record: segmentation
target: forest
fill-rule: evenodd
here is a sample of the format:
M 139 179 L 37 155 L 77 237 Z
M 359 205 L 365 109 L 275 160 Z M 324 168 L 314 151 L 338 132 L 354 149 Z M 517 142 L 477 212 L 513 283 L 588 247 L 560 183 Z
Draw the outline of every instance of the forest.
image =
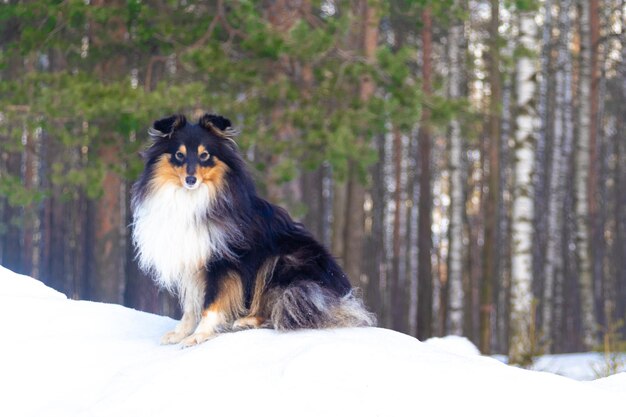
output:
M 346 0 L 202 1 L 184 0 L 6 0 L 0 3 L 0 265 L 34 277 L 74 298 L 109 302 L 179 318 L 178 302 L 137 269 L 131 238 L 130 188 L 144 166 L 139 153 L 148 145 L 147 130 L 154 120 L 179 112 L 194 120 L 207 111 L 229 117 L 241 133 L 237 140 L 264 198 L 283 206 L 333 252 L 380 321 L 379 325 L 424 339 L 449 334 L 466 336 L 485 353 L 503 353 L 522 365 L 540 353 L 626 348 L 626 44 L 626 0 Z

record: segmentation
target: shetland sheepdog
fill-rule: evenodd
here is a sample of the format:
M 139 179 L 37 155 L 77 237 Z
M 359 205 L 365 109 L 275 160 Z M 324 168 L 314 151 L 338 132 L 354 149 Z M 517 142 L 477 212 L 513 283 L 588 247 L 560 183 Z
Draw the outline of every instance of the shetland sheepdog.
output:
M 133 230 L 132 235 L 140 268 L 152 276 L 159 286 L 177 294 L 184 314 L 175 329 L 163 336 L 162 343 L 189 346 L 201 343 L 222 332 L 252 328 L 271 327 L 279 330 L 363 326 L 375 325 L 375 317 L 365 309 L 361 300 L 354 294 L 346 275 L 327 250 L 299 223 L 294 221 L 285 210 L 266 201 L 258 196 L 251 176 L 235 142 L 235 132 L 229 120 L 221 116 L 206 114 L 196 124 L 188 123 L 184 116 L 176 115 L 156 121 L 148 132 L 152 142 L 144 153 L 145 169 L 132 189 Z

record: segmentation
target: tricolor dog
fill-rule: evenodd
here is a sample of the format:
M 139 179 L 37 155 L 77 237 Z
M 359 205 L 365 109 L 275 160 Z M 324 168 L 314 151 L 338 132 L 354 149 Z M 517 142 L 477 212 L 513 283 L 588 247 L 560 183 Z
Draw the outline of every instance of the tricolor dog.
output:
M 152 142 L 144 154 L 146 168 L 132 190 L 133 236 L 140 267 L 152 276 L 159 285 L 178 295 L 183 311 L 183 317 L 175 329 L 163 336 L 162 343 L 190 346 L 206 341 L 221 332 L 248 328 L 267 327 L 283 330 L 374 325 L 375 318 L 355 295 L 345 274 L 330 254 L 301 224 L 294 221 L 285 210 L 259 197 L 245 163 L 238 151 L 230 121 L 220 116 L 206 114 L 195 124 L 187 122 L 185 116 L 177 115 L 156 121 L 149 132 Z

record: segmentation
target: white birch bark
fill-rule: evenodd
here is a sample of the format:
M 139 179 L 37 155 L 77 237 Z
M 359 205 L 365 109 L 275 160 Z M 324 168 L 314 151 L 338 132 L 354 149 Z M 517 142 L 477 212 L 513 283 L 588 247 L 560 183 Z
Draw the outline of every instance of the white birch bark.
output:
M 458 119 L 454 117 L 450 123 L 450 185 L 451 191 L 449 239 L 450 243 L 449 264 L 449 314 L 448 333 L 461 336 L 463 329 L 463 287 L 462 283 L 463 263 L 463 211 L 465 203 L 464 196 L 464 188 L 462 172 L 462 148 L 461 127 Z M 459 99 L 461 95 L 461 78 L 460 47 L 462 43 L 463 31 L 463 21 L 456 21 L 454 25 L 450 28 L 448 53 L 450 66 L 449 71 L 449 97 L 453 100 Z
M 596 344 L 592 281 L 589 240 L 590 232 L 588 198 L 588 179 L 590 164 L 591 92 L 591 54 L 592 48 L 589 21 L 590 13 L 590 5 L 588 0 L 579 0 L 581 13 L 580 17 L 581 39 L 581 56 L 580 65 L 578 121 L 579 125 L 576 152 L 576 175 L 575 179 L 576 189 L 576 245 L 582 313 L 582 333 L 584 345 L 589 349 Z
M 512 243 L 511 310 L 511 333 L 509 349 L 510 362 L 517 363 L 523 361 L 523 355 L 531 353 L 531 324 L 529 320 L 532 316 L 532 252 L 534 203 L 533 198 L 534 144 L 540 122 L 534 104 L 535 100 L 537 63 L 536 58 L 525 55 L 518 59 L 516 66 L 516 82 L 517 110 L 515 140 L 516 142 L 514 158 L 514 185 L 512 209 Z M 528 51 L 536 51 L 537 24 L 532 13 L 525 12 L 520 16 L 519 31 L 519 45 Z
M 543 317 L 542 328 L 543 335 L 550 341 L 553 337 L 554 324 L 560 321 L 562 297 L 557 281 L 557 274 L 561 274 L 563 270 L 563 204 L 565 196 L 565 187 L 568 164 L 573 138 L 571 102 L 572 98 L 571 84 L 572 78 L 572 69 L 571 52 L 569 48 L 569 37 L 571 26 L 570 13 L 572 0 L 562 0 L 559 5 L 559 11 L 558 26 L 560 30 L 557 55 L 555 83 L 556 98 L 554 116 L 554 133 L 548 194 L 550 200 L 548 204 L 548 228 L 547 232 L 548 240 L 546 254 L 544 288 L 542 313 Z

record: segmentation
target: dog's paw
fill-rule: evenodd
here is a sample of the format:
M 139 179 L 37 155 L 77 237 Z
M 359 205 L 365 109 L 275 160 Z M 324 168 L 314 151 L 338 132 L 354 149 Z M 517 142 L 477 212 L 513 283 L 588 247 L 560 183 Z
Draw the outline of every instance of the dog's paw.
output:
M 215 337 L 217 335 L 214 333 L 194 333 L 187 337 L 186 337 L 180 342 L 183 347 L 189 347 L 197 345 Z
M 249 317 L 244 317 L 237 320 L 233 323 L 232 328 L 233 331 L 239 331 L 243 330 L 254 329 L 262 327 L 264 321 L 260 317 L 252 316 L 247 316 Z
M 186 336 L 186 334 L 179 332 L 175 331 L 171 331 L 167 333 L 161 338 L 161 344 L 164 345 L 172 344 L 176 344 L 182 341 Z

